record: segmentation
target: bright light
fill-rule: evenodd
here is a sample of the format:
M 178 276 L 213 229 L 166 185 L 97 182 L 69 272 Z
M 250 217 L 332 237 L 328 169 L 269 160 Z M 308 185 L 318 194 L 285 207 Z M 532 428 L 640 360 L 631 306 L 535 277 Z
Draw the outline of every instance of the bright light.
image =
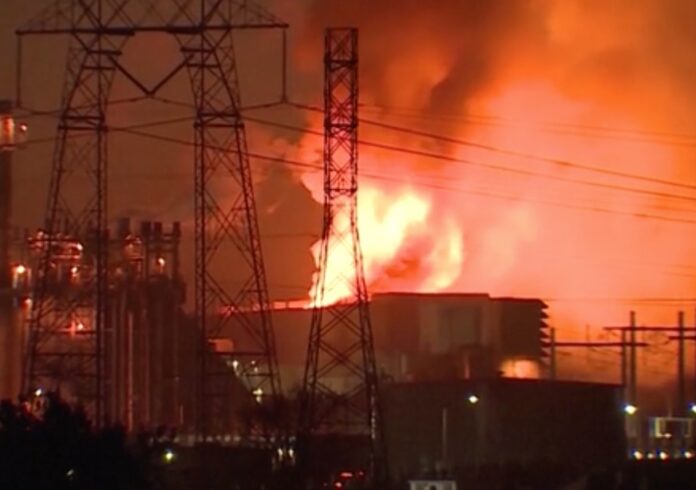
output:
M 36 397 L 41 397 L 43 394 L 43 390 L 41 388 L 37 388 L 34 393 Z
M 639 460 L 643 459 L 644 456 L 642 452 L 638 450 L 634 450 L 632 454 L 633 458 L 637 460 Z
M 18 264 L 20 265 L 15 266 L 15 273 L 18 275 L 22 275 L 26 273 L 27 269 L 23 264 Z
M 174 452 L 170 449 L 166 449 L 164 453 L 163 454 L 163 458 L 166 463 L 170 463 L 174 460 L 176 456 Z
M 252 392 L 255 397 L 257 402 L 260 403 L 261 403 L 262 397 L 263 395 L 263 391 L 260 387 L 255 389 Z
M 654 459 L 655 457 L 655 456 L 652 452 L 648 452 L 650 453 L 647 453 L 647 458 L 650 459 Z
M 689 409 L 692 414 L 696 414 L 696 403 L 692 403 L 691 405 L 690 403 Z
M 83 331 L 85 328 L 84 324 L 80 321 L 81 322 L 77 322 L 76 326 L 76 330 L 79 331 Z
M 665 451 L 660 451 L 659 454 L 659 458 L 662 460 L 667 460 L 669 457 L 668 453 Z
M 692 451 L 688 450 L 685 450 L 683 454 L 685 458 L 690 459 L 691 459 L 694 457 L 694 453 Z
M 75 470 L 71 468 L 66 472 L 66 476 L 71 480 L 75 473 Z
M 468 400 L 470 404 L 476 404 L 479 402 L 479 398 L 477 395 L 473 394 L 471 394 L 470 396 L 469 394 Z
M 634 405 L 630 404 L 626 404 L 624 407 L 624 412 L 629 415 L 634 415 L 638 410 L 638 408 Z
M 166 264 L 166 262 L 164 258 L 162 257 L 158 257 L 157 259 L 157 263 L 159 267 L 163 268 Z

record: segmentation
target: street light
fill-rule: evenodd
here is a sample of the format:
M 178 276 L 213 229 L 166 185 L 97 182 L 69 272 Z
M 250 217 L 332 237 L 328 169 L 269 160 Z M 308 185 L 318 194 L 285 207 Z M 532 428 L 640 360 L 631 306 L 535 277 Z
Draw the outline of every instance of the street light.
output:
M 635 405 L 628 403 L 624 406 L 624 412 L 628 415 L 634 415 L 638 410 L 638 409 Z
M 170 449 L 166 449 L 164 453 L 163 454 L 163 458 L 165 462 L 166 463 L 170 463 L 174 460 L 176 456 L 174 452 Z
M 477 404 L 479 402 L 479 398 L 477 395 L 473 394 L 470 394 L 468 398 L 469 403 L 473 405 L 473 404 Z

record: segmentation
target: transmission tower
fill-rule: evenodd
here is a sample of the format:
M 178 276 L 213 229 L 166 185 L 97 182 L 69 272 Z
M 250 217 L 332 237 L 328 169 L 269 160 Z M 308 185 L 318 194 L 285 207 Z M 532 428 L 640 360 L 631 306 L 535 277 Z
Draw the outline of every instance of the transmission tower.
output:
M 188 72 L 194 97 L 195 316 L 200 333 L 196 431 L 206 437 L 225 429 L 226 380 L 236 373 L 259 402 L 273 397 L 279 390 L 276 352 L 268 305 L 268 296 L 244 126 L 240 114 L 240 99 L 232 37 L 234 29 L 287 29 L 286 24 L 248 0 L 58 0 L 17 32 L 20 38 L 28 34 L 68 35 L 72 43 L 68 60 L 44 229 L 33 245 L 41 252 L 26 358 L 23 388 L 28 392 L 40 386 L 68 386 L 100 425 L 114 416 L 107 411 L 112 375 L 109 348 L 113 334 L 109 318 L 109 277 L 107 193 L 107 109 L 110 88 L 115 75 L 122 75 L 147 98 L 153 98 L 179 72 Z M 126 41 L 142 31 L 176 36 L 183 59 L 155 85 L 146 86 L 118 60 Z M 235 336 L 235 331 L 247 339 L 243 349 L 220 348 L 222 336 Z M 236 254 L 233 271 L 229 268 L 230 253 Z
M 302 400 L 299 440 L 300 458 L 311 460 L 320 455 L 317 443 L 323 437 L 339 436 L 367 438 L 371 469 L 377 479 L 385 469 L 385 453 L 378 394 L 378 377 L 368 305 L 368 296 L 364 274 L 357 219 L 358 161 L 357 131 L 358 121 L 358 70 L 357 29 L 328 29 L 325 34 L 324 139 L 324 213 L 322 242 L 315 293 Z M 334 305 L 324 305 L 325 294 L 334 288 L 346 289 L 350 295 Z M 345 258 L 344 269 L 336 274 L 326 274 L 333 260 L 340 257 Z

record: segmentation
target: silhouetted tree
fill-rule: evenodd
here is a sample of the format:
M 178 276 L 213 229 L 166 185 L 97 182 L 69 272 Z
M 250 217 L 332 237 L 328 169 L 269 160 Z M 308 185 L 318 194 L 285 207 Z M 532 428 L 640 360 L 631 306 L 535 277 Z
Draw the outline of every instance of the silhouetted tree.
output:
M 149 470 L 149 456 L 146 451 L 138 452 L 128 447 L 124 430 L 117 426 L 99 430 L 94 430 L 83 410 L 69 405 L 54 394 L 47 394 L 45 400 L 45 407 L 40 417 L 31 412 L 25 404 L 16 404 L 6 400 L 0 403 L 0 488 L 4 490 L 68 490 L 132 490 L 148 488 Z

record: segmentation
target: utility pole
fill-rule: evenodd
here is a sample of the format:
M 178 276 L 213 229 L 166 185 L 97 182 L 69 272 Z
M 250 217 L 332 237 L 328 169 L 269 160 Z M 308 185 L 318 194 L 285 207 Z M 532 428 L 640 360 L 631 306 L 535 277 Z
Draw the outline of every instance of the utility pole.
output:
M 358 29 L 327 29 L 325 36 L 324 139 L 324 217 L 321 252 L 318 267 L 319 277 L 314 289 L 313 310 L 301 405 L 298 445 L 301 468 L 305 471 L 321 459 L 321 442 L 334 437 L 362 441 L 360 453 L 366 456 L 372 478 L 378 483 L 386 480 L 386 458 L 378 386 L 378 377 L 360 243 L 357 208 L 358 186 Z M 333 257 L 346 257 L 345 268 L 336 276 L 329 277 L 328 267 Z M 333 288 L 349 291 L 348 297 L 330 305 L 325 304 Z M 350 464 L 347 453 L 343 464 Z
M 557 361 L 556 328 L 550 328 L 549 331 L 550 360 L 549 373 L 549 378 L 553 381 L 555 381 L 557 377 Z
M 626 326 L 616 326 L 604 327 L 609 331 L 620 331 L 623 340 L 627 335 L 631 340 L 626 344 L 629 350 L 628 365 L 627 401 L 635 405 L 637 401 L 637 357 L 635 347 L 639 344 L 635 342 L 637 332 L 655 332 L 669 334 L 674 332 L 676 336 L 669 336 L 669 340 L 678 340 L 677 351 L 677 415 L 682 417 L 687 409 L 686 405 L 685 358 L 685 341 L 689 339 L 685 334 L 689 332 L 696 332 L 696 328 L 689 328 L 685 327 L 683 312 L 679 312 L 677 326 L 637 326 L 635 311 L 630 311 L 630 324 Z
M 678 314 L 678 348 L 677 346 L 678 352 L 677 382 L 678 384 L 677 388 L 678 394 L 677 398 L 678 406 L 677 416 L 683 416 L 686 412 L 687 408 L 686 395 L 685 368 L 685 331 L 684 312 L 680 311 Z
M 668 337 L 671 340 L 676 340 L 678 343 L 678 374 L 679 378 L 678 383 L 679 387 L 678 390 L 680 402 L 680 406 L 685 412 L 694 410 L 696 398 L 696 389 L 694 387 L 692 404 L 687 402 L 686 371 L 686 342 L 690 342 L 696 344 L 696 336 L 692 333 L 696 332 L 696 327 L 685 327 L 684 312 L 679 312 L 679 327 L 677 335 Z M 694 373 L 693 371 L 694 380 L 696 380 L 696 348 L 694 348 Z M 690 332 L 692 335 L 686 335 L 686 332 Z
M 648 343 L 640 342 L 631 343 L 622 338 L 621 342 L 603 341 L 556 341 L 555 329 L 551 329 L 550 344 L 551 359 L 550 363 L 552 367 L 551 372 L 551 379 L 555 381 L 556 377 L 557 360 L 556 357 L 559 348 L 578 348 L 582 349 L 595 348 L 614 348 L 619 347 L 621 350 L 621 369 L 620 371 L 621 385 L 625 387 L 627 382 L 625 368 L 627 347 L 647 347 Z

